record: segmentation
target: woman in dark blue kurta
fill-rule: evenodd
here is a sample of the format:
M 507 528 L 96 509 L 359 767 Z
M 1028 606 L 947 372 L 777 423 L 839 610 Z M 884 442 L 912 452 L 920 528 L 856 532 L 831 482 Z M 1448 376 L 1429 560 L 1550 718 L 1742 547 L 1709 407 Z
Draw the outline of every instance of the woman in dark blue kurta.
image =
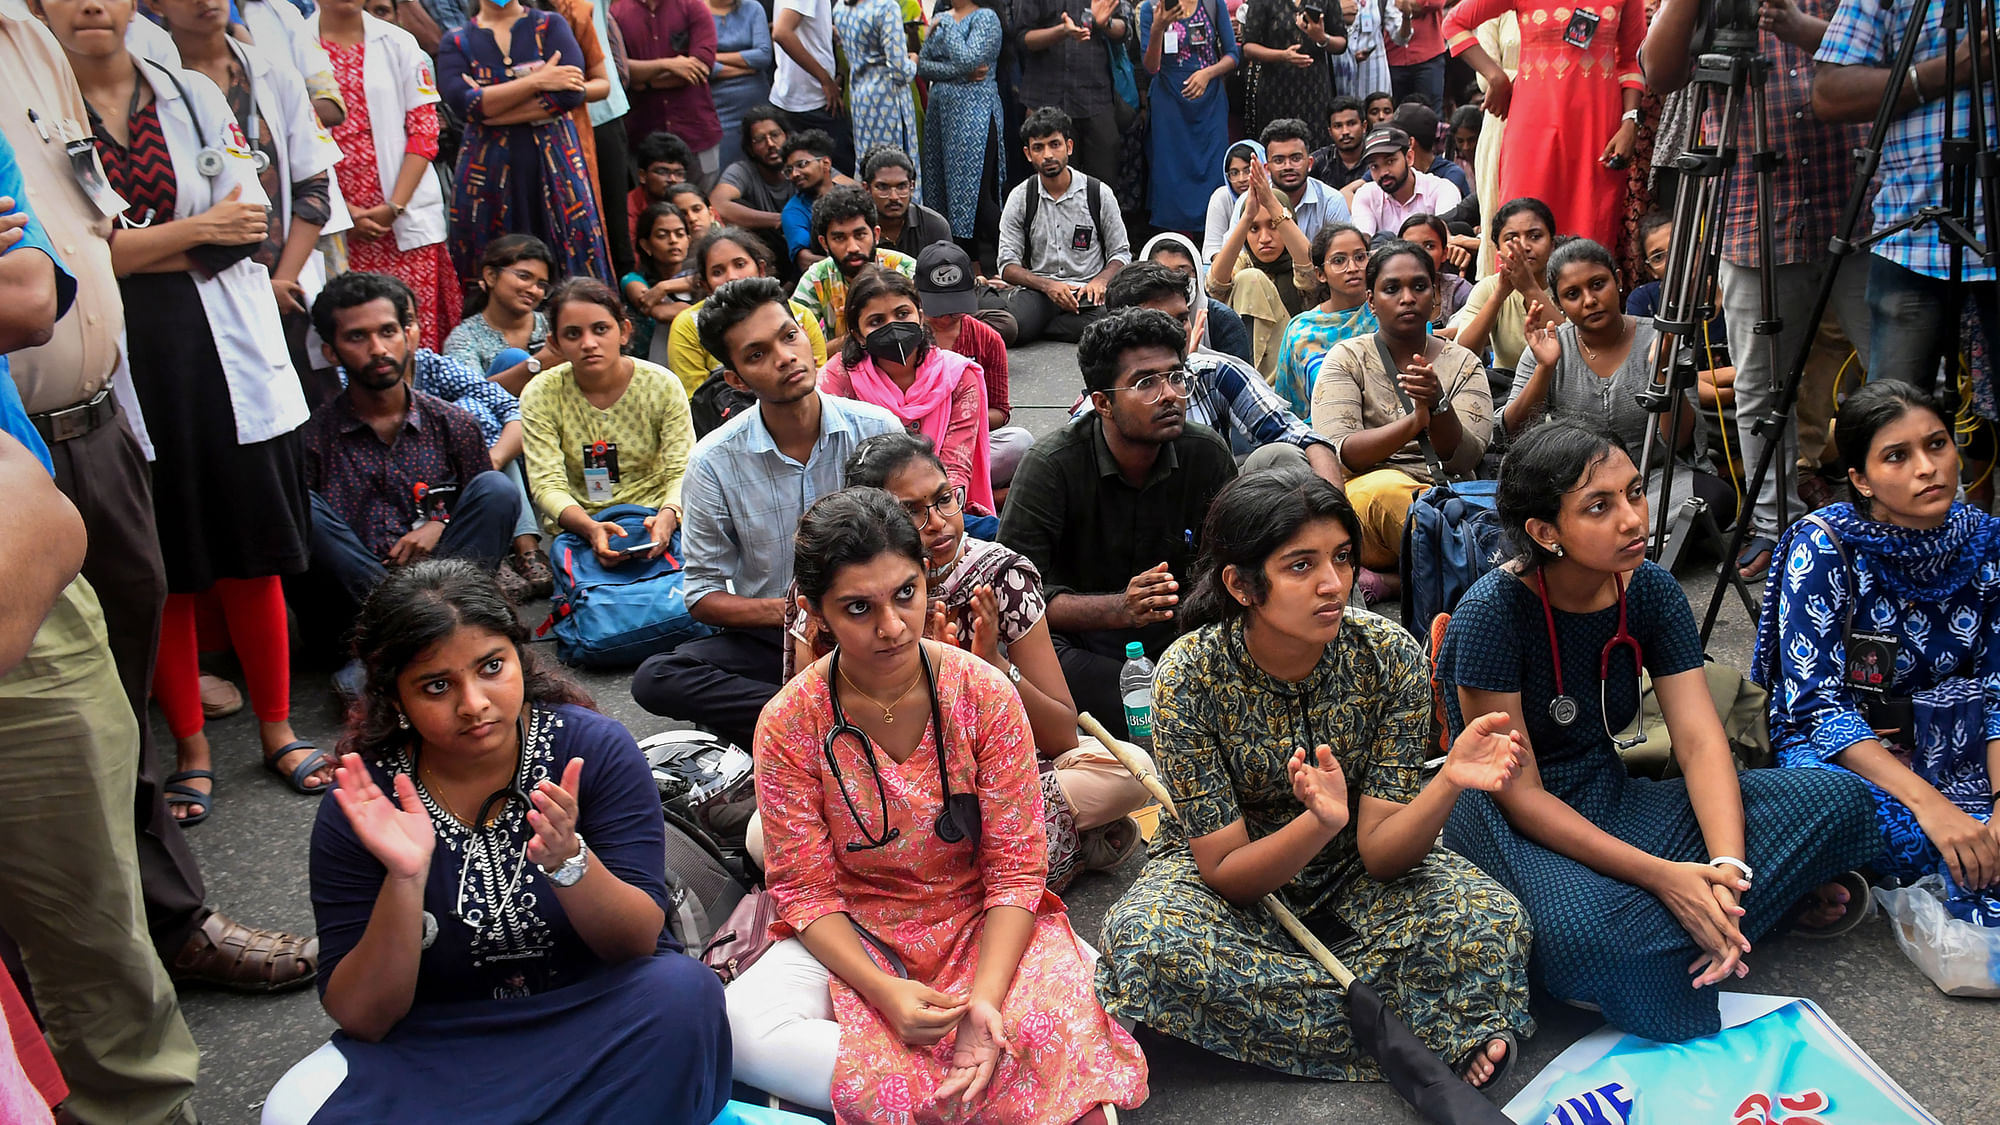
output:
M 1991 767 L 2000 739 L 2000 520 L 1951 498 L 1959 458 L 1936 405 L 1904 384 L 1882 383 L 1858 392 L 1842 409 L 1843 448 L 1859 442 L 1864 464 L 1852 503 L 1837 503 L 1792 526 L 1774 555 L 1782 569 L 1766 591 L 1752 672 L 1771 689 L 1771 736 L 1781 765 L 1860 773 L 1868 785 L 1887 852 L 1876 872 L 1907 882 L 1934 873 L 1946 878 L 1947 906 L 1957 918 L 2000 927 L 2000 897 L 1989 883 L 2000 834 L 1991 821 L 1995 787 Z M 1848 682 L 1846 626 L 1850 618 L 1854 631 L 1891 636 L 1900 642 L 1879 683 L 1885 696 L 1909 698 L 1913 724 L 1878 731 L 1862 710 L 1871 693 Z M 1912 463 L 1910 445 L 1938 438 L 1929 476 L 1918 478 L 1895 468 Z M 1937 486 L 1923 512 L 1900 511 L 1916 483 Z M 1990 869 L 1986 880 L 1971 872 L 1984 860 Z M 1887 428 L 1908 419 L 1905 433 Z
M 1549 421 L 1523 434 L 1502 466 L 1499 503 L 1502 520 L 1523 548 L 1523 560 L 1489 573 L 1470 590 L 1452 616 L 1437 670 L 1452 731 L 1463 728 L 1462 708 L 1510 711 L 1530 742 L 1532 764 L 1507 794 L 1465 793 L 1452 815 L 1443 840 L 1509 889 L 1525 906 L 1534 926 L 1531 972 L 1536 984 L 1565 1002 L 1599 1007 L 1610 1024 L 1647 1039 L 1679 1041 L 1719 1031 L 1715 985 L 1740 973 L 1740 957 L 1817 887 L 1879 852 L 1864 789 L 1850 778 L 1802 771 L 1762 770 L 1736 774 L 1707 690 L 1698 634 L 1684 594 L 1669 572 L 1644 559 L 1646 504 L 1636 467 L 1613 435 L 1573 423 Z M 1628 622 L 1659 695 L 1685 779 L 1629 778 L 1608 734 L 1631 725 L 1640 705 L 1638 675 L 1628 648 L 1613 651 L 1608 676 L 1600 678 L 1600 656 L 1619 624 L 1616 584 L 1623 582 Z M 1552 717 L 1558 669 L 1577 713 L 1566 728 Z
M 438 49 L 440 95 L 465 124 L 450 213 L 450 253 L 463 285 L 476 285 L 485 243 L 508 233 L 532 233 L 552 248 L 563 264 L 561 274 L 612 278 L 602 223 L 570 111 L 583 104 L 582 49 L 562 17 L 509 0 L 504 4 L 481 0 L 470 19 L 445 35 Z
M 1146 0 L 1139 10 L 1139 31 L 1146 69 L 1153 75 L 1150 88 L 1151 216 L 1155 226 L 1184 233 L 1205 231 L 1208 198 L 1221 183 L 1225 152 L 1229 146 L 1229 105 L 1222 78 L 1237 67 L 1241 54 L 1227 10 L 1221 0 L 1172 0 L 1163 17 L 1161 0 Z
M 650 769 L 622 725 L 580 704 L 578 689 L 539 670 L 492 577 L 461 561 L 438 560 L 397 570 L 371 596 L 357 628 L 357 648 L 368 670 L 368 686 L 351 724 L 336 793 L 322 803 L 312 839 L 311 890 L 321 946 L 319 992 L 341 1031 L 273 1090 L 265 1122 L 384 1122 L 451 1117 L 478 1122 L 631 1121 L 702 1125 L 721 1111 L 730 1089 L 731 1051 L 720 983 L 711 970 L 682 952 L 665 929 L 664 828 Z M 485 804 L 454 780 L 482 741 L 494 744 L 487 758 L 513 773 Z M 390 872 L 418 871 L 421 919 Z M 571 879 L 560 864 L 574 854 L 583 860 L 582 877 Z

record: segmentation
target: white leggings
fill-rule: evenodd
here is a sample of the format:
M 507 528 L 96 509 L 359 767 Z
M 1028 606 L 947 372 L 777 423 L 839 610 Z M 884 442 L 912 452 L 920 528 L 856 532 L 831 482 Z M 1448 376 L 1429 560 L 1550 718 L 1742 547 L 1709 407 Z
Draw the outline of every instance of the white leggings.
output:
M 792 1102 L 822 1110 L 832 1110 L 831 1083 L 840 1036 L 829 991 L 830 973 L 796 937 L 773 944 L 743 975 L 729 985 L 725 993 L 736 1079 Z

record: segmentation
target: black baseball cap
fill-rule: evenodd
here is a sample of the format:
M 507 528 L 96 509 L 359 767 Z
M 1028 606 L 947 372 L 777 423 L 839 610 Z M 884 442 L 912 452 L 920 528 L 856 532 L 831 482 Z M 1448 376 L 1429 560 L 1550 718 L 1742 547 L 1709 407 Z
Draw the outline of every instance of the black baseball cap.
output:
M 1364 158 L 1401 152 L 1407 152 L 1411 143 L 1410 135 L 1402 129 L 1394 126 L 1382 126 L 1371 131 L 1365 136 L 1363 153 Z
M 926 246 L 918 255 L 915 270 L 915 281 L 924 315 L 929 317 L 977 313 L 978 305 L 975 284 L 976 271 L 968 255 L 952 241 L 939 241 Z

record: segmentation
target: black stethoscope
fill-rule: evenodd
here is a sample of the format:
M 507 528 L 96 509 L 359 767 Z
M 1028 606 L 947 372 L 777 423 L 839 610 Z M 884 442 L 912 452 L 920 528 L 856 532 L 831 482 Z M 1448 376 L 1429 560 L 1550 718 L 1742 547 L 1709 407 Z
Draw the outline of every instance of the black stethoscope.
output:
M 467 876 L 476 861 L 473 851 L 484 842 L 489 812 L 499 803 L 499 817 L 504 819 L 515 800 L 519 800 L 524 809 L 533 809 L 529 796 L 519 785 L 520 766 L 517 762 L 514 778 L 505 786 L 492 792 L 482 802 L 470 826 L 465 858 L 461 865 L 456 896 L 451 915 L 478 933 L 482 933 L 492 922 L 478 906 L 468 911 L 466 907 Z M 514 866 L 514 872 L 495 907 L 504 910 L 522 886 L 526 860 L 524 845 Z M 525 707 L 517 720 L 518 753 L 524 761 L 528 745 Z M 412 769 L 420 772 L 420 762 L 412 755 Z
M 838 697 L 840 650 L 836 645 L 826 677 L 833 723 L 823 741 L 823 754 L 837 786 L 865 842 L 848 842 L 844 847 L 851 853 L 881 848 L 900 837 L 900 829 L 890 826 L 885 790 L 873 744 L 864 731 L 847 720 Z M 947 773 L 942 736 L 944 726 L 933 667 L 919 640 L 919 652 L 930 694 L 933 736 L 943 807 L 932 827 L 943 842 L 953 844 L 969 839 L 976 850 L 982 834 L 975 794 L 953 794 Z M 852 734 L 861 745 L 874 778 L 880 810 L 880 835 L 869 829 L 848 792 L 834 749 L 836 741 L 844 734 Z
M 1622 738 L 1609 728 L 1606 688 L 1610 660 L 1614 651 L 1626 647 L 1631 653 L 1636 681 L 1642 666 L 1642 649 L 1636 638 L 1629 632 L 1626 587 L 1621 575 L 1614 575 L 1618 596 L 1617 629 L 1600 652 L 1600 718 L 1608 738 L 1618 750 L 1630 749 L 1644 741 L 1643 728 L 1628 738 Z M 1560 728 L 1567 729 L 1575 723 L 1580 713 L 1579 701 L 1565 691 L 1561 659 L 1551 603 L 1542 571 L 1537 568 L 1536 581 L 1543 610 L 1553 665 L 1556 694 L 1548 706 L 1549 718 Z

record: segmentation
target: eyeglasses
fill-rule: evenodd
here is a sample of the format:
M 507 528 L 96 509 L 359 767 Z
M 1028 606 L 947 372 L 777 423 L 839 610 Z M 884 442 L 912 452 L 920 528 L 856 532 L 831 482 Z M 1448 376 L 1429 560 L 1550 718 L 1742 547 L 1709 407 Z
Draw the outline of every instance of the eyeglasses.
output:
M 899 504 L 915 525 L 920 527 L 928 523 L 930 514 L 934 512 L 942 517 L 949 518 L 957 515 L 963 510 L 966 494 L 965 486 L 956 486 L 946 494 L 927 503 L 920 501 L 904 501 Z
M 1353 264 L 1365 265 L 1367 260 L 1367 254 L 1359 254 L 1333 253 L 1326 260 L 1326 265 L 1336 269 L 1341 269 Z
M 1183 366 L 1144 376 L 1135 381 L 1130 387 L 1112 387 L 1112 391 L 1127 391 L 1135 393 L 1143 404 L 1152 405 L 1162 400 L 1169 384 L 1178 395 L 1187 396 L 1192 384 L 1190 372 Z
M 1306 153 L 1292 153 L 1271 155 L 1266 158 L 1266 164 L 1276 166 L 1287 166 L 1298 165 L 1307 163 L 1309 158 Z
M 802 172 L 824 158 L 812 157 L 791 162 L 783 166 L 782 171 L 788 174 Z
M 519 267 L 503 267 L 500 271 L 510 276 L 526 287 L 543 290 L 547 290 L 551 284 L 548 280 Z
M 1648 252 L 1645 256 L 1645 260 L 1648 265 L 1657 267 L 1667 261 L 1669 251 L 1666 247 Z
M 907 181 L 896 183 L 890 183 L 879 181 L 875 181 L 868 186 L 873 193 L 897 196 L 908 196 L 912 194 L 913 185 Z

